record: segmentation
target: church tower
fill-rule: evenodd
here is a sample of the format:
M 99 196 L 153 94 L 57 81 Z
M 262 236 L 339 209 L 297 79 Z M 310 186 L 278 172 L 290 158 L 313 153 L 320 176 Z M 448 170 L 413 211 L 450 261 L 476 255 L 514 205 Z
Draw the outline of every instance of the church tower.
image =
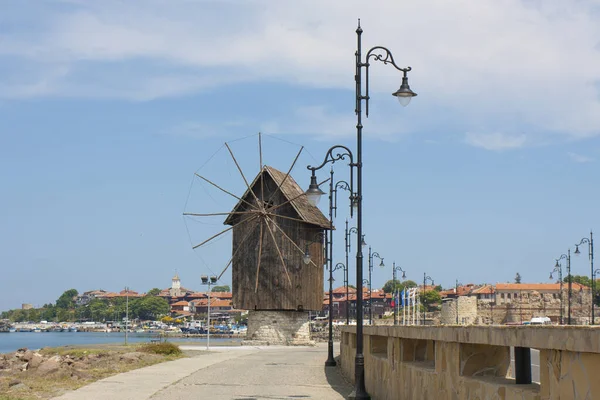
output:
M 180 297 L 181 295 L 181 282 L 179 277 L 177 273 L 176 273 L 174 277 L 172 279 L 172 288 L 171 286 L 170 293 L 171 297 Z

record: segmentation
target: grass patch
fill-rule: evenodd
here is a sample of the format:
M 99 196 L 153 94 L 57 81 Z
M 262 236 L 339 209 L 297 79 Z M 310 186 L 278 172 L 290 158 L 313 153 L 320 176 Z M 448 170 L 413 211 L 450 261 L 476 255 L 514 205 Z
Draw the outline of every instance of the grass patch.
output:
M 163 362 L 175 360 L 184 356 L 179 347 L 168 343 L 159 343 L 139 346 L 117 346 L 111 345 L 87 347 L 70 347 L 48 348 L 43 349 L 39 352 L 47 357 L 58 355 L 62 357 L 68 356 L 76 362 L 65 372 L 61 371 L 51 375 L 41 376 L 32 371 L 15 371 L 9 375 L 0 376 L 0 400 L 30 400 L 49 399 L 63 394 L 101 379 L 117 374 Z M 16 380 L 26 386 L 19 389 L 9 388 L 9 382 Z
M 152 354 L 165 355 L 180 355 L 182 352 L 178 345 L 168 342 L 163 342 L 161 343 L 149 343 L 141 346 L 136 350 L 138 351 Z

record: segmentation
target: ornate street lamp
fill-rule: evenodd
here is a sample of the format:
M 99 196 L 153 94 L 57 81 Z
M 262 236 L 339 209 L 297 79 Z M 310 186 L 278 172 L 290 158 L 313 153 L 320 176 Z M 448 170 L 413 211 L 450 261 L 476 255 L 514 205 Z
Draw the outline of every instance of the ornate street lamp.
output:
M 424 273 L 423 284 L 423 290 L 421 295 L 423 299 L 424 300 L 424 296 L 426 287 L 426 282 L 429 281 L 430 281 L 432 286 L 434 285 L 434 281 L 429 275 L 428 277 L 426 273 Z M 425 325 L 426 314 L 424 301 L 423 302 L 422 300 L 423 310 L 423 319 L 422 324 Z
M 333 352 L 333 330 L 332 326 L 333 316 L 332 294 L 334 277 L 333 279 L 333 272 L 340 269 L 344 269 L 345 271 L 346 266 L 342 263 L 337 263 L 335 267 L 330 271 L 329 286 L 329 321 L 328 344 L 328 358 L 325 363 L 326 366 L 336 366 L 336 363 Z
M 576 255 L 580 255 L 579 246 L 585 243 L 589 244 L 588 245 L 588 254 L 590 263 L 591 279 L 592 277 L 591 288 L 592 297 L 591 306 L 591 323 L 593 326 L 595 322 L 594 307 L 594 290 L 595 286 L 594 271 L 594 258 L 593 237 L 593 233 L 594 232 L 590 231 L 590 238 L 582 238 L 580 242 L 576 245 L 574 253 Z
M 566 259 L 567 265 L 568 289 L 567 300 L 568 298 L 567 307 L 567 324 L 571 326 L 571 309 L 572 287 L 571 262 L 570 249 L 568 249 L 568 254 L 563 254 L 555 261 L 558 265 L 561 259 Z M 562 290 L 561 295 L 562 297 Z M 556 269 L 556 264 L 555 267 Z
M 350 306 L 349 295 L 349 253 L 351 250 L 351 242 L 350 237 L 352 233 L 357 233 L 358 231 L 356 227 L 349 228 L 348 224 L 348 220 L 346 218 L 345 225 L 345 263 L 346 267 L 345 272 L 346 301 L 346 325 L 349 325 L 349 310 Z M 361 246 L 364 249 L 367 245 L 364 239 L 364 235 L 362 235 Z
M 563 317 L 563 308 L 564 310 L 563 301 L 563 282 L 562 267 L 558 260 L 557 260 L 553 270 L 550 274 L 549 279 L 553 280 L 553 273 L 558 271 L 558 275 L 560 287 L 559 300 L 560 298 L 560 325 L 564 324 Z
M 372 281 L 373 259 L 377 257 L 380 261 L 379 267 L 385 267 L 384 260 L 377 252 L 371 252 L 371 248 L 369 245 L 368 264 L 368 270 L 369 276 L 368 280 L 369 284 L 369 324 L 371 325 L 373 324 L 372 315 Z
M 211 349 L 210 348 L 210 316 L 211 294 L 211 286 L 216 284 L 218 280 L 216 276 L 211 276 L 209 277 L 204 275 L 200 277 L 202 285 L 208 285 L 208 305 L 207 310 L 208 308 L 207 315 L 207 350 Z
M 398 321 L 397 311 L 398 303 L 397 305 L 398 300 L 397 296 L 396 279 L 396 272 L 402 272 L 402 279 L 405 280 L 406 278 L 406 273 L 400 266 L 396 266 L 394 260 L 392 268 L 393 274 L 393 278 L 392 282 L 393 290 L 392 295 L 395 300 L 394 301 L 394 325 L 397 325 Z
M 369 72 L 370 60 L 383 62 L 385 65 L 390 64 L 398 70 L 404 72 L 401 86 L 393 95 L 397 97 L 403 106 L 407 105 L 411 98 L 417 95 L 409 88 L 407 74 L 411 67 L 401 68 L 396 64 L 390 51 L 386 47 L 376 46 L 368 51 L 363 63 L 362 54 L 361 36 L 363 32 L 359 22 L 356 30 L 357 38 L 357 47 L 355 65 L 355 112 L 357 116 L 357 160 L 356 164 L 351 163 L 351 167 L 356 167 L 357 173 L 357 192 L 352 200 L 357 212 L 357 237 L 360 242 L 362 238 L 362 129 L 362 102 L 365 101 L 366 109 L 366 114 L 368 118 L 369 82 Z M 357 244 L 356 267 L 357 299 L 356 353 L 355 360 L 355 389 L 349 398 L 356 399 L 371 399 L 365 388 L 364 374 L 363 331 L 362 289 L 363 279 L 362 271 L 363 263 L 362 247 Z M 311 186 L 307 194 L 313 199 L 322 195 L 316 191 L 311 177 Z M 363 67 L 365 71 L 366 85 L 365 95 L 362 94 L 362 73 Z M 315 178 L 314 183 L 317 187 Z

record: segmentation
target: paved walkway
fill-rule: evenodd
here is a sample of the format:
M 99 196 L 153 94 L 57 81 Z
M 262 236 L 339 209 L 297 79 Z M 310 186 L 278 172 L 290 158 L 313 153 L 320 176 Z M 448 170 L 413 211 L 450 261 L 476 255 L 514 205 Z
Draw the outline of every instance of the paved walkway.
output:
M 59 397 L 60 400 L 142 400 L 146 399 L 159 400 L 176 400 L 205 398 L 213 400 L 223 400 L 296 399 L 300 398 L 326 400 L 345 399 L 352 389 L 351 385 L 343 379 L 338 368 L 334 367 L 325 368 L 324 364 L 327 354 L 326 344 L 320 344 L 315 347 L 295 347 L 273 346 L 250 347 L 246 346 L 226 347 L 211 347 L 211 351 L 192 357 L 156 365 L 113 376 L 94 383 Z M 180 346 L 185 350 L 205 350 L 203 346 Z

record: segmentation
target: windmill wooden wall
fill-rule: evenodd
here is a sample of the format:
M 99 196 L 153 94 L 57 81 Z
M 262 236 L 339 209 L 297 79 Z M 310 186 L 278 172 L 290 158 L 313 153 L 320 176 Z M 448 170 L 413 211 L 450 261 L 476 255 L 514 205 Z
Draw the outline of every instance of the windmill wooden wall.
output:
M 261 240 L 260 218 L 248 222 L 238 223 L 249 215 L 237 215 L 230 218 L 225 222 L 235 226 L 233 230 L 232 290 L 233 294 L 233 305 L 236 309 L 259 310 L 321 310 L 323 299 L 323 278 L 324 252 L 321 236 L 330 223 L 317 208 L 308 204 L 305 195 L 277 209 L 274 213 L 309 222 L 303 222 L 275 217 L 275 222 L 291 240 L 287 239 L 276 226 L 271 225 L 272 235 L 263 223 Z M 303 192 L 293 179 L 270 167 L 263 169 L 263 182 L 261 186 L 259 174 L 251 186 L 255 194 L 264 201 L 270 200 L 269 205 L 276 206 L 285 202 Z M 303 252 L 308 243 L 312 261 L 308 264 L 303 263 Z M 248 191 L 242 199 L 255 205 L 257 199 Z M 287 275 L 274 242 L 275 239 L 287 267 Z M 235 210 L 242 211 L 250 207 L 240 202 Z M 261 255 L 260 269 L 257 273 L 259 251 Z M 283 182 L 281 189 L 277 190 L 278 184 Z

